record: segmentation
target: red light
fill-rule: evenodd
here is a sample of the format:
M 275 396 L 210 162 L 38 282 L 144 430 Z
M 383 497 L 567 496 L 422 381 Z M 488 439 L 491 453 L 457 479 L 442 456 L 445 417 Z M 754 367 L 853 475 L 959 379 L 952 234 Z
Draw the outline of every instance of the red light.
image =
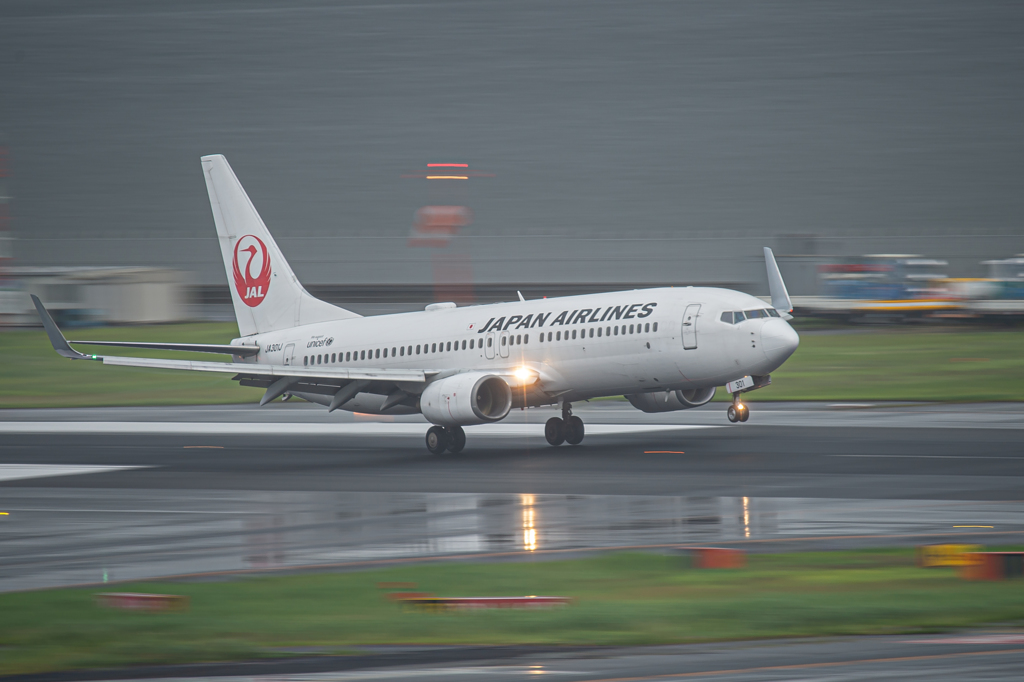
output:
M 427 166 L 430 167 L 449 167 L 468 168 L 468 164 L 454 163 L 428 163 Z

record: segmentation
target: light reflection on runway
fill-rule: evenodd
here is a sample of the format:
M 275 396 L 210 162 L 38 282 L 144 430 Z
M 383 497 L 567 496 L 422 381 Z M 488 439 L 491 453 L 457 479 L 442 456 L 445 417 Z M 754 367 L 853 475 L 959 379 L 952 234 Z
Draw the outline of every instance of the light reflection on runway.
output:
M 0 591 L 96 582 L 172 575 L 358 563 L 460 555 L 486 557 L 567 552 L 597 548 L 644 548 L 668 550 L 680 545 L 749 544 L 754 549 L 788 550 L 830 546 L 877 546 L 895 538 L 901 545 L 913 544 L 915 536 L 955 537 L 979 531 L 955 526 L 991 526 L 999 533 L 1024 533 L 1024 509 L 1017 503 L 913 500 L 850 500 L 795 498 L 429 493 L 379 493 L 10 488 L 0 491 L 1 507 L 10 514 L 0 521 Z

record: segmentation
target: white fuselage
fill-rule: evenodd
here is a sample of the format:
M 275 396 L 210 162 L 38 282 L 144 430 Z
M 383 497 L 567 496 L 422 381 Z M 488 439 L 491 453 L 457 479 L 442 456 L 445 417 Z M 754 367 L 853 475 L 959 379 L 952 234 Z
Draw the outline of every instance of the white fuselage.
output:
M 689 287 L 649 289 L 432 310 L 318 323 L 236 339 L 235 343 L 256 344 L 262 349 L 258 356 L 239 362 L 284 365 L 438 370 L 442 376 L 467 371 L 504 371 L 525 366 L 537 372 L 539 391 L 517 394 L 517 406 L 664 390 L 684 390 L 716 386 L 749 375 L 766 375 L 782 364 L 794 351 L 800 339 L 784 319 L 766 316 L 734 323 L 721 320 L 723 312 L 771 309 L 769 305 L 752 296 L 727 289 Z M 371 412 L 383 397 L 360 394 L 342 408 Z

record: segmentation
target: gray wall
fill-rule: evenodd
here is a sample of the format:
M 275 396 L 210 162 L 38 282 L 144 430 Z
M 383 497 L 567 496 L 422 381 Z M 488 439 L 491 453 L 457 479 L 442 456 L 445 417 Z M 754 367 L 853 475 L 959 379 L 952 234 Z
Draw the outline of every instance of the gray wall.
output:
M 983 275 L 977 261 L 1024 251 L 1024 4 L 1017 2 L 574 2 L 475 0 L 464 2 L 267 3 L 5 2 L 0 8 L 0 132 L 9 147 L 17 265 L 156 265 L 192 270 L 197 284 L 224 283 L 198 157 L 225 153 L 301 278 L 311 284 L 426 282 L 455 271 L 468 259 L 477 282 L 715 282 L 761 287 L 760 245 L 787 246 L 781 235 L 817 235 L 812 256 L 907 251 L 949 258 L 953 275 Z M 415 209 L 429 203 L 470 205 L 476 219 L 447 250 L 409 248 L 406 243 Z M 462 161 L 495 175 L 458 184 L 400 178 L 435 161 Z

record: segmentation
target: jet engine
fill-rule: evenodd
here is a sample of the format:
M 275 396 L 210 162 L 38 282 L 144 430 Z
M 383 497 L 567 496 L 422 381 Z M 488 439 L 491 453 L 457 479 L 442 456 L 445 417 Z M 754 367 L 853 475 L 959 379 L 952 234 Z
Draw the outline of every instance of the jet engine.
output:
M 433 424 L 444 426 L 464 426 L 499 421 L 509 414 L 512 403 L 512 394 L 509 384 L 499 376 L 478 372 L 466 372 L 437 380 L 427 385 L 420 396 L 420 411 Z
M 716 393 L 716 387 L 709 387 L 679 391 L 666 391 L 634 394 L 625 396 L 634 407 L 646 413 L 652 413 L 672 411 L 694 408 L 708 403 Z

